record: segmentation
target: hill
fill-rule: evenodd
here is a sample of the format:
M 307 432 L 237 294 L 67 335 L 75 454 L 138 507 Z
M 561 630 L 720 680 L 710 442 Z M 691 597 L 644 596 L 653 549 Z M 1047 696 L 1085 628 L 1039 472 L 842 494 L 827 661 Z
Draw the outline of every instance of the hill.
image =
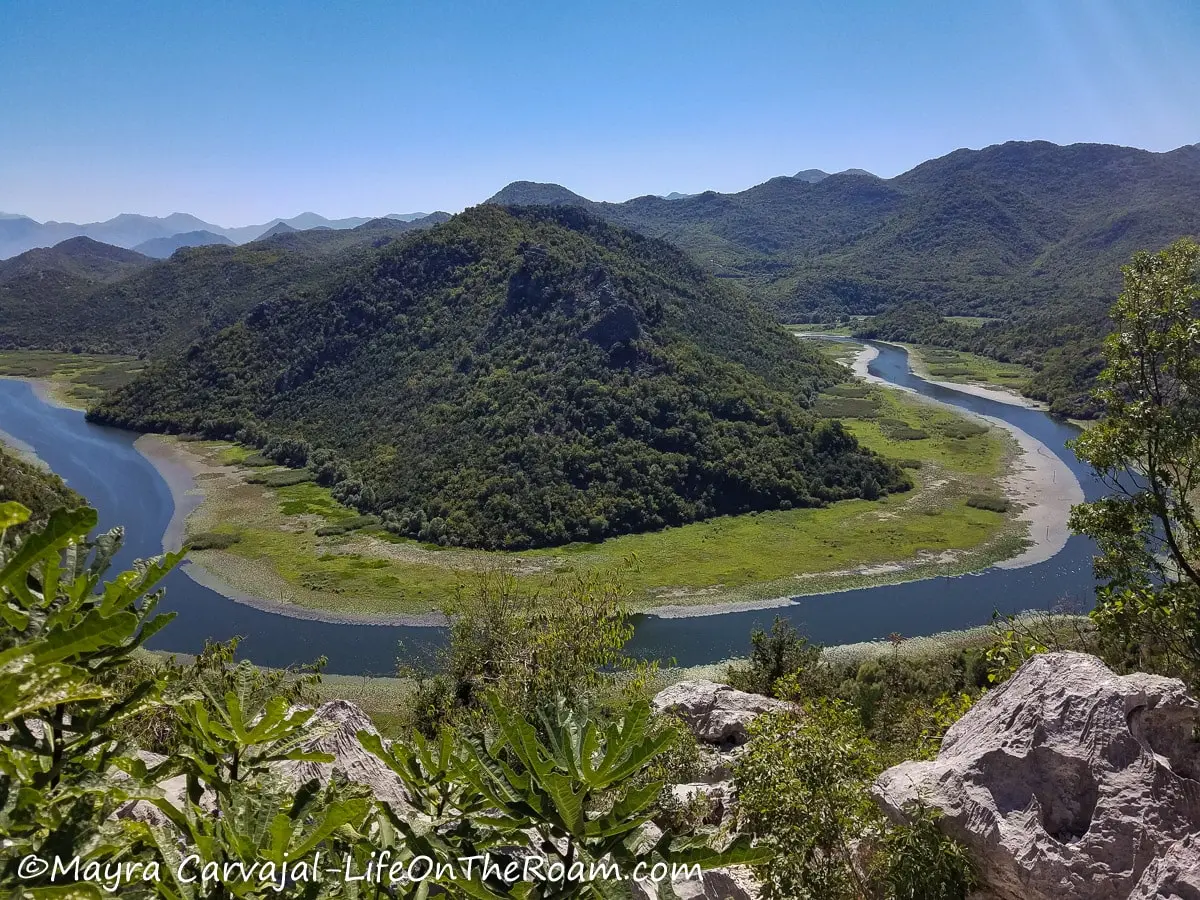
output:
M 31 511 L 31 525 L 17 527 L 15 534 L 22 534 L 30 527 L 44 522 L 53 510 L 63 507 L 76 507 L 84 504 L 84 499 L 68 487 L 59 476 L 35 464 L 22 459 L 16 452 L 0 443 L 0 504 L 12 501 L 18 502 Z
M 49 251 L 36 250 L 0 264 L 0 348 L 81 349 L 89 352 L 146 355 L 169 353 L 235 322 L 262 300 L 303 293 L 334 282 L 379 247 L 405 233 L 443 220 L 445 213 L 414 221 L 374 220 L 354 229 L 291 231 L 242 246 L 222 245 L 182 248 L 169 259 L 157 262 L 132 252 L 79 237 Z M 85 256 L 110 261 L 108 277 L 78 277 L 65 261 Z M 44 264 L 32 275 L 6 284 L 3 272 L 28 269 L 39 260 L 56 260 L 53 268 Z M 99 261 L 89 263 L 98 272 Z
M 676 250 L 569 209 L 512 210 L 486 205 L 384 247 L 334 288 L 259 302 L 242 321 L 149 369 L 90 412 L 95 421 L 141 429 L 197 432 L 252 441 L 277 459 L 308 466 L 344 500 L 378 515 L 397 533 L 457 546 L 523 548 L 653 529 L 729 513 L 820 504 L 908 487 L 901 472 L 859 446 L 838 424 L 817 424 L 806 408 L 820 389 L 844 377 L 838 367 L 798 343 L 740 296 L 708 277 Z
M 951 328 L 952 339 L 963 347 L 1047 371 L 1041 380 L 1043 392 L 1065 412 L 1078 412 L 1093 369 L 1100 335 L 1107 329 L 1106 312 L 1120 287 L 1120 266 L 1138 249 L 1160 247 L 1182 235 L 1200 235 L 1200 144 L 1162 153 L 1105 145 L 1012 142 L 979 150 L 959 150 L 889 180 L 853 170 L 823 178 L 817 169 L 779 178 L 735 194 L 708 193 L 671 200 L 647 196 L 614 205 L 580 199 L 576 204 L 610 221 L 677 244 L 713 274 L 732 280 L 786 321 L 835 320 L 851 315 L 875 315 L 912 302 L 929 303 L 937 313 L 1003 319 L 970 332 Z M 495 203 L 514 196 L 567 204 L 573 194 L 560 186 L 519 183 L 496 194 Z M 1066 352 L 1050 353 L 1072 335 L 1082 343 Z
M 164 259 L 169 257 L 177 250 L 183 247 L 191 247 L 213 245 L 233 245 L 233 241 L 226 237 L 206 230 L 199 230 L 176 234 L 165 238 L 154 238 L 137 245 L 133 250 L 146 256 L 159 259 Z

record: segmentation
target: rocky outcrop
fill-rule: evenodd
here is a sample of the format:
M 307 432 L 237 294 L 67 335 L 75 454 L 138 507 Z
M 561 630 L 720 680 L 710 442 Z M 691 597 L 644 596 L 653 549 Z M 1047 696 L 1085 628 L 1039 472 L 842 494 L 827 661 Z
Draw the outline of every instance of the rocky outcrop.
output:
M 942 811 L 941 828 L 971 850 L 990 895 L 1005 900 L 1129 900 L 1156 897 L 1200 900 L 1200 746 L 1193 737 L 1199 706 L 1178 680 L 1143 674 L 1117 676 L 1095 657 L 1077 653 L 1052 653 L 1033 657 L 1006 683 L 983 697 L 946 735 L 934 762 L 907 762 L 886 771 L 875 784 L 876 799 L 891 816 L 902 820 L 909 805 L 921 802 Z
M 399 812 L 411 809 L 403 784 L 399 777 L 373 754 L 363 747 L 357 736 L 360 731 L 375 735 L 379 734 L 365 712 L 355 704 L 344 700 L 331 700 L 318 707 L 306 726 L 314 736 L 302 745 L 305 751 L 327 753 L 334 757 L 333 763 L 297 762 L 283 762 L 276 767 L 279 773 L 298 785 L 315 778 L 324 783 L 336 772 L 348 780 L 368 787 L 376 798 L 387 803 Z
M 757 716 L 765 712 L 789 708 L 788 704 L 760 695 L 743 692 L 726 685 L 703 680 L 688 680 L 672 685 L 656 695 L 653 701 L 653 709 L 660 714 L 670 714 L 679 718 L 700 741 L 724 748 L 740 746 L 748 739 L 747 725 Z

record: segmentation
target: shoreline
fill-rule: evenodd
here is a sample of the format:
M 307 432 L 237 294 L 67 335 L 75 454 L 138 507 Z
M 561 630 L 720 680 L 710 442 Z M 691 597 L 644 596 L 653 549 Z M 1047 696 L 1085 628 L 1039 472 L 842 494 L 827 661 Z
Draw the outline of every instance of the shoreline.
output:
M 1042 442 L 1013 424 L 993 416 L 971 412 L 931 398 L 923 397 L 928 402 L 957 411 L 1008 431 L 1019 445 L 1024 468 L 1010 473 L 1006 478 L 1006 492 L 1012 501 L 1024 507 L 1019 518 L 1029 522 L 1031 547 L 1019 555 L 995 564 L 997 568 L 1020 568 L 1050 559 L 1062 549 L 1071 533 L 1067 523 L 1070 507 L 1084 501 L 1082 486 L 1075 475 L 1061 458 Z M 1046 409 L 1033 401 L 1006 391 L 925 379 L 912 365 L 912 352 L 906 347 L 896 344 L 908 353 L 910 369 L 925 380 L 944 388 L 1018 407 Z M 868 372 L 869 363 L 879 355 L 879 351 L 868 345 L 856 355 L 851 368 L 855 375 L 873 383 L 912 393 L 916 392 L 890 383 Z M 1044 532 L 1041 538 L 1036 535 L 1040 526 Z
M 1071 534 L 1066 524 L 1070 506 L 1083 500 L 1082 486 L 1064 462 L 1040 441 L 1005 420 L 973 413 L 889 382 L 869 373 L 869 362 L 879 355 L 878 349 L 866 344 L 849 365 L 853 374 L 865 381 L 918 396 L 924 401 L 1005 429 L 1016 441 L 1020 452 L 1013 470 L 1004 479 L 1005 494 L 1021 508 L 1016 520 L 1026 522 L 1026 549 L 1016 555 L 964 573 L 920 575 L 887 583 L 903 583 L 941 577 L 965 578 L 993 568 L 1010 569 L 1021 568 L 1049 560 L 1063 548 Z M 387 615 L 333 611 L 255 595 L 229 584 L 220 574 L 188 559 L 181 568 L 189 578 L 229 599 L 260 610 L 299 619 L 338 624 L 366 624 L 425 627 L 444 627 L 446 619 L 438 612 Z M 157 435 L 143 434 L 134 445 L 167 482 L 176 507 L 163 538 L 164 551 L 178 549 L 182 543 L 188 517 L 204 502 L 205 492 L 197 477 L 209 470 L 195 455 Z M 737 600 L 707 604 L 665 604 L 636 609 L 633 614 L 667 619 L 701 617 L 793 606 L 816 594 L 788 595 L 758 600 Z M 997 390 L 997 401 L 1021 407 L 1020 398 Z M 855 584 L 818 592 L 824 594 L 863 589 L 865 585 Z M 932 382 L 965 393 L 975 393 L 958 384 Z
M 920 378 L 931 384 L 977 397 L 990 400 L 1008 405 L 1048 412 L 1050 405 L 1025 396 L 1014 389 L 992 386 L 975 382 L 958 382 L 938 380 L 931 376 L 930 371 L 914 345 L 887 341 L 878 342 L 902 349 L 907 353 L 910 370 Z

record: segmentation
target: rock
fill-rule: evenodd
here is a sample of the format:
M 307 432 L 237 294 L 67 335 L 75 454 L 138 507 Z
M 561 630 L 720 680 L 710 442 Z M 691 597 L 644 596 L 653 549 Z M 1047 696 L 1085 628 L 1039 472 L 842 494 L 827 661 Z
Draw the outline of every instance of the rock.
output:
M 387 803 L 398 811 L 412 809 L 400 778 L 380 760 L 362 746 L 357 736 L 360 731 L 379 734 L 369 718 L 356 704 L 343 700 L 331 700 L 319 706 L 305 727 L 315 735 L 303 744 L 304 750 L 328 753 L 336 757 L 333 763 L 283 762 L 277 766 L 278 771 L 297 785 L 316 778 L 325 783 L 335 771 L 350 781 L 367 786 L 377 799 Z
M 1160 857 L 1148 865 L 1128 900 L 1200 900 L 1200 837 L 1193 835 L 1174 844 Z
M 653 706 L 656 712 L 674 714 L 682 720 L 699 740 L 724 747 L 739 746 L 748 739 L 747 725 L 758 715 L 764 712 L 789 708 L 788 704 L 764 696 L 743 692 L 726 685 L 703 680 L 688 680 L 668 687 L 654 697 Z
M 703 871 L 700 879 L 677 879 L 672 882 L 672 887 L 679 900 L 758 900 L 762 888 L 747 866 L 734 866 Z M 652 881 L 631 882 L 633 897 L 637 900 L 656 900 L 661 895 Z
M 1008 682 L 985 696 L 946 734 L 936 761 L 904 763 L 884 772 L 873 787 L 877 801 L 892 818 L 903 819 L 906 806 L 919 801 L 942 811 L 941 829 L 970 849 L 989 893 L 1003 900 L 1128 900 L 1155 897 L 1200 898 L 1200 858 L 1196 846 L 1200 825 L 1200 747 L 1192 737 L 1199 707 L 1180 681 L 1146 674 L 1118 676 L 1094 657 L 1078 653 L 1049 653 L 1029 659 Z
M 669 789 L 674 800 L 682 806 L 686 806 L 699 796 L 708 800 L 709 809 L 702 822 L 709 825 L 719 824 L 732 809 L 735 793 L 733 783 L 727 781 L 714 783 L 700 782 L 671 785 Z

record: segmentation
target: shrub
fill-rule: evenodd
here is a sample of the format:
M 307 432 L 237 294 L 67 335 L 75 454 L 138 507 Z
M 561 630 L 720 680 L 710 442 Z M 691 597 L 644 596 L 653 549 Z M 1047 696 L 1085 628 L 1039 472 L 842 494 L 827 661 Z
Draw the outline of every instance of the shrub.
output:
M 242 534 L 234 532 L 210 532 L 198 532 L 187 540 L 187 548 L 191 550 L 208 550 L 213 549 L 224 550 L 240 542 Z
M 363 515 L 345 519 L 317 528 L 315 533 L 319 536 L 332 536 L 352 532 L 360 529 L 379 525 L 382 520 L 376 515 Z
M 272 488 L 284 487 L 314 481 L 314 475 L 311 471 L 304 469 L 294 470 L 286 469 L 248 476 L 245 481 L 254 484 L 262 484 Z
M 1008 512 L 1010 508 L 1010 502 L 1005 498 L 994 495 L 976 494 L 969 497 L 966 502 L 967 506 L 979 509 L 1002 513 Z
M 772 696 L 776 695 L 776 684 L 782 678 L 795 675 L 817 675 L 822 649 L 807 642 L 786 619 L 777 616 L 769 633 L 758 627 L 751 634 L 751 654 L 746 664 L 734 664 L 729 666 L 726 677 L 731 685 L 744 691 Z
M 883 434 L 890 439 L 906 441 L 921 440 L 929 437 L 928 432 L 918 428 L 914 428 L 904 421 L 888 418 L 881 418 L 877 421 Z

